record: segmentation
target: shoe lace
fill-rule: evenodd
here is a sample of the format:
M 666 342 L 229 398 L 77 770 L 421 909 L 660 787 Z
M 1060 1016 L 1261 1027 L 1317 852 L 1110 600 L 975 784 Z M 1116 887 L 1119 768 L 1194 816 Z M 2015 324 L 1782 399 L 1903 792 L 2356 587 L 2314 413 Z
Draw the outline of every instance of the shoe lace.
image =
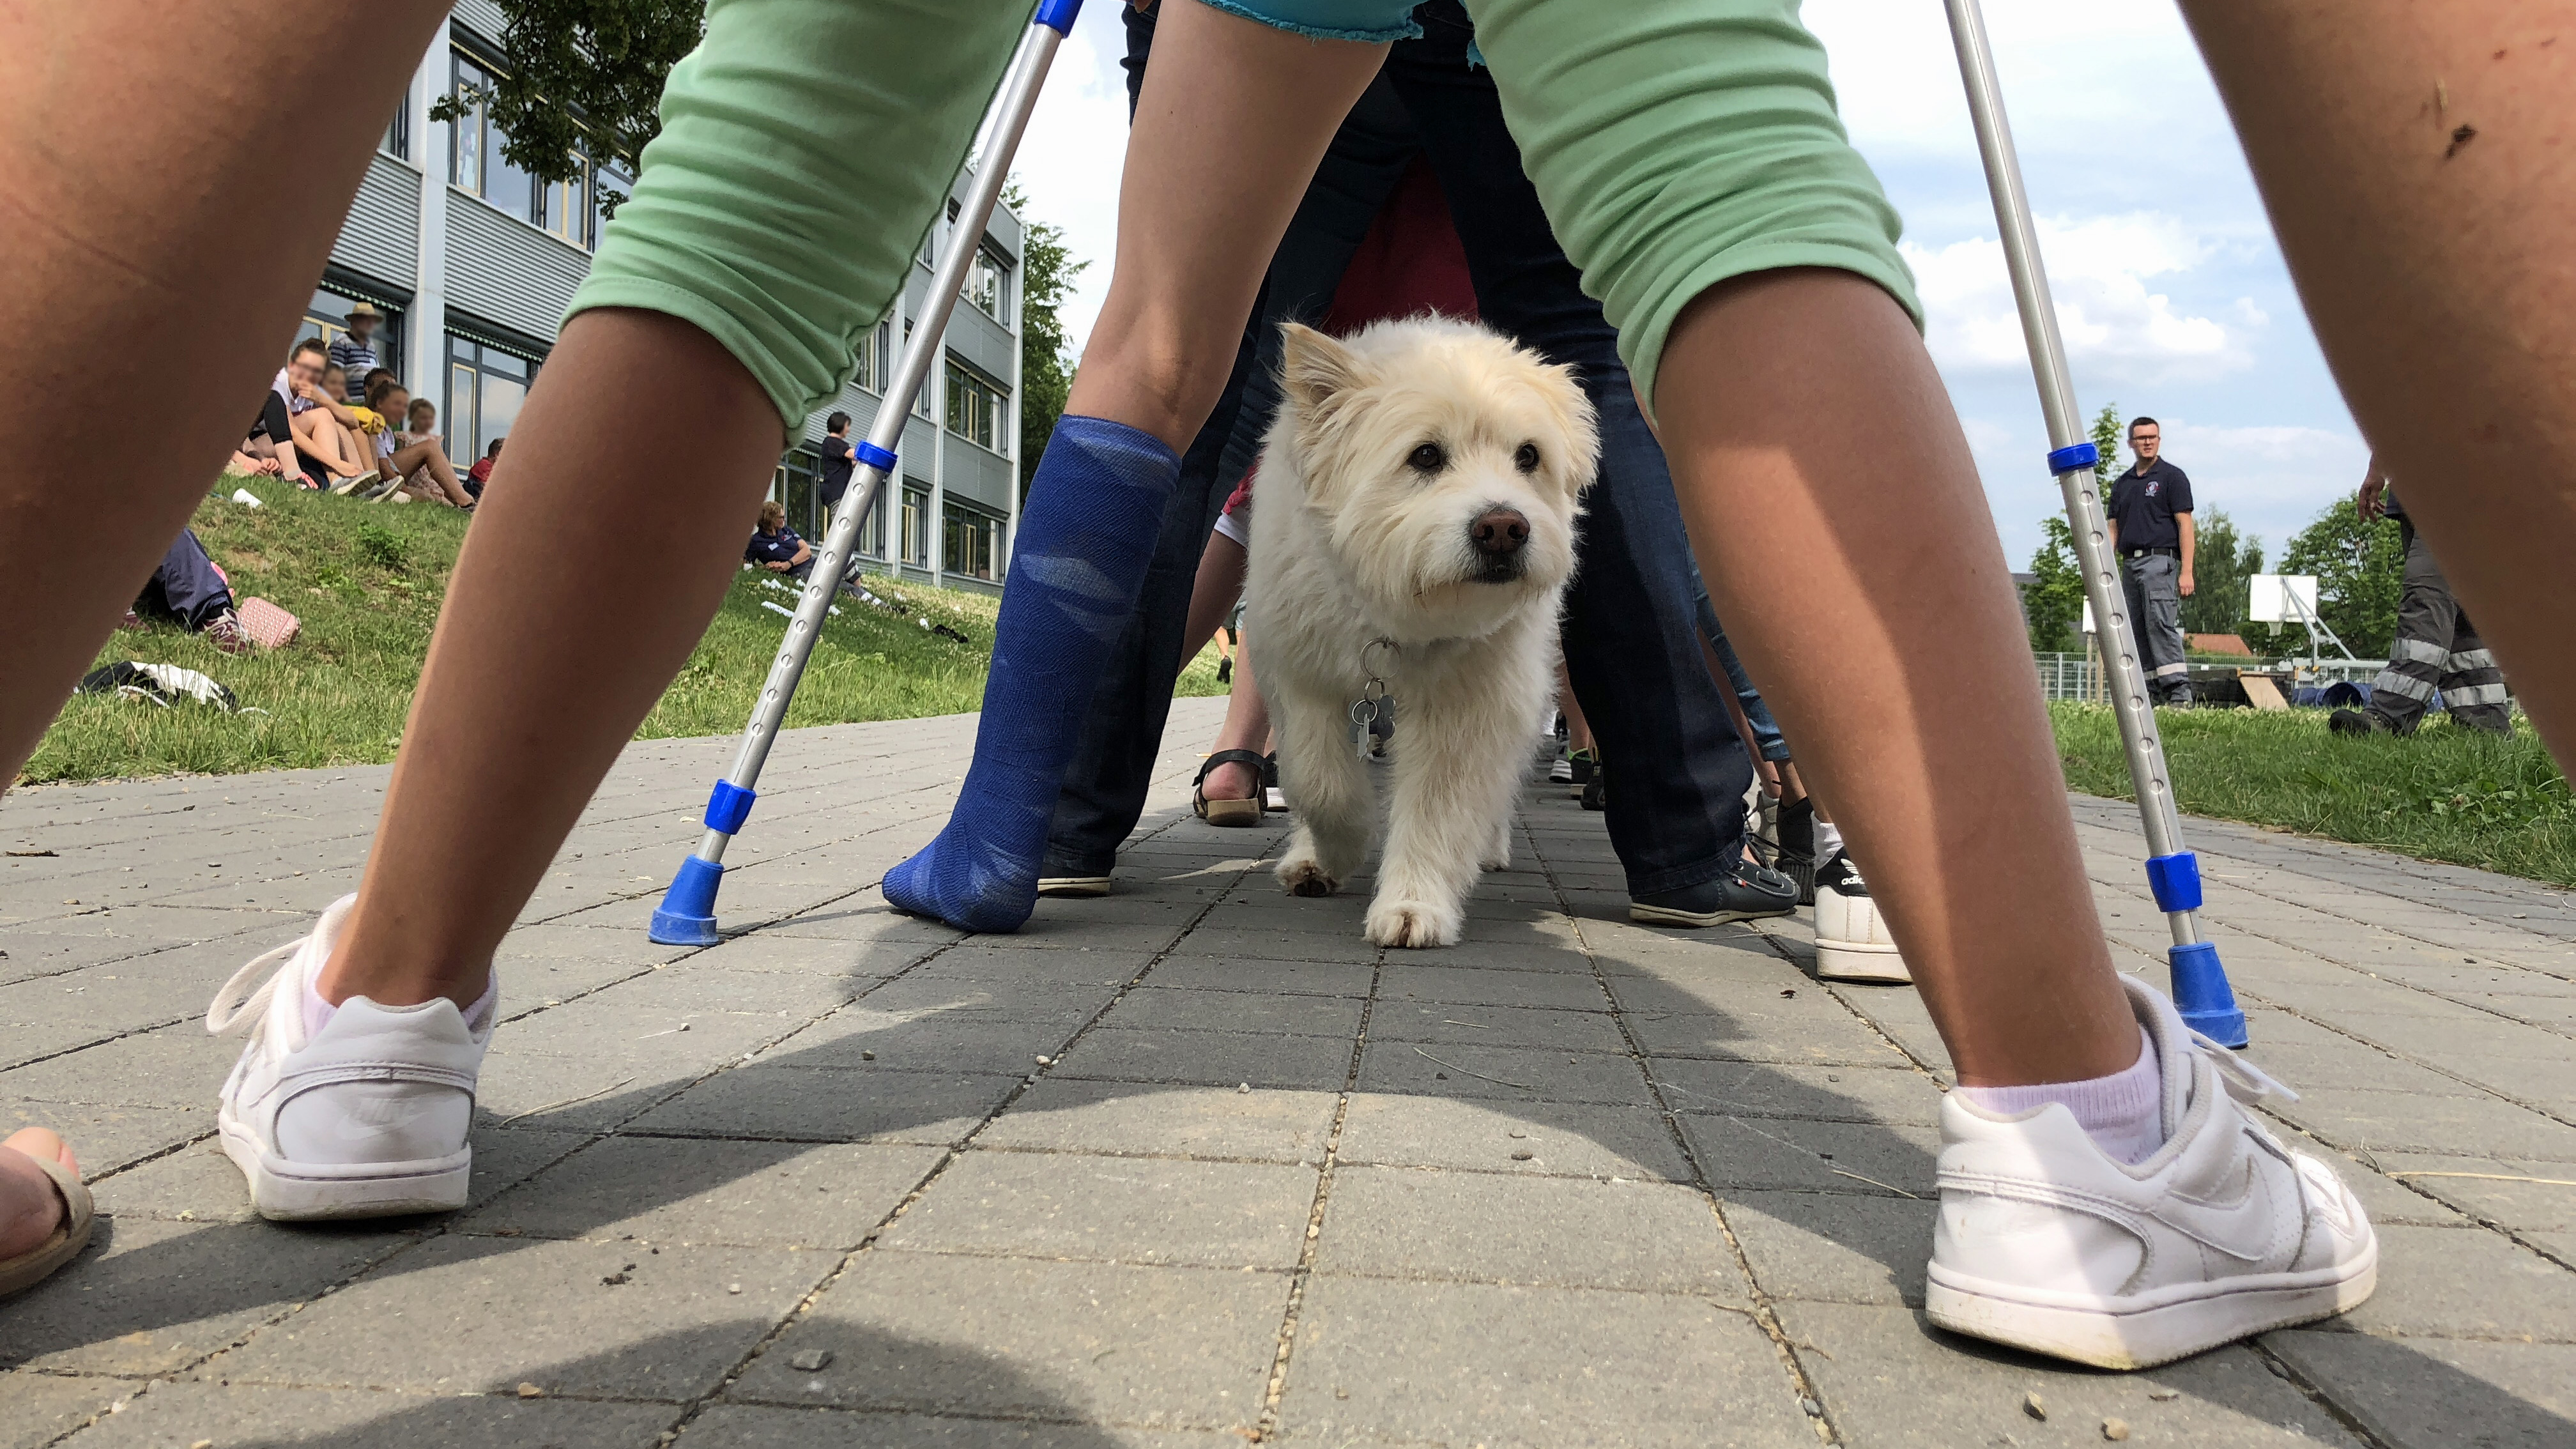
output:
M 233 1035 L 247 1024 L 264 1019 L 278 980 L 277 968 L 287 961 L 304 945 L 302 938 L 260 954 L 235 972 L 216 994 L 205 1017 L 210 1035 Z
M 2198 1031 L 2187 1028 L 2191 1040 L 2210 1060 L 2230 1095 L 2243 1105 L 2255 1105 L 2266 1101 L 2297 1102 L 2300 1094 L 2244 1058 L 2241 1054 Z

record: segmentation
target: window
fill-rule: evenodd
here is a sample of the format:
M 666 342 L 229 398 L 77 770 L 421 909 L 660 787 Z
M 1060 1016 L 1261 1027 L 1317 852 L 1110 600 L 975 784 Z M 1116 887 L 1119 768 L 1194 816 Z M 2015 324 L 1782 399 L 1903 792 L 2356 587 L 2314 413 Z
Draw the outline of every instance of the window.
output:
M 982 579 L 992 579 L 1000 540 L 1001 520 L 951 499 L 946 506 L 943 518 L 943 567 L 946 572 Z
M 450 125 L 449 181 L 453 186 L 522 221 L 526 221 L 586 250 L 595 245 L 597 209 L 593 169 L 586 157 L 577 156 L 577 174 L 563 182 L 544 182 L 508 161 L 502 152 L 505 136 L 490 117 L 482 95 L 492 84 L 492 72 L 462 51 L 451 53 L 452 90 L 464 110 Z
M 788 523 L 820 553 L 823 541 L 823 510 L 818 494 L 820 459 L 817 453 L 801 447 L 785 454 L 776 472 L 771 496 L 782 503 L 786 511 Z
M 891 368 L 888 352 L 892 325 L 890 319 L 879 323 L 861 343 L 854 381 L 857 386 L 872 393 L 883 393 Z
M 1002 417 L 1005 388 L 970 370 L 952 357 L 946 365 L 946 427 L 953 433 L 994 451 L 1002 451 L 1007 438 Z
M 379 145 L 380 151 L 398 160 L 410 160 L 409 129 L 412 102 L 410 85 L 407 81 L 402 99 Z
M 928 420 L 934 416 L 932 408 L 932 390 L 926 377 L 924 383 L 916 392 L 912 402 L 911 413 Z M 904 327 L 904 343 L 908 350 L 911 344 L 913 325 L 908 320 Z
M 441 415 L 446 448 L 461 469 L 484 455 L 490 444 L 509 434 L 540 364 L 456 333 L 448 334 L 449 370 L 447 400 Z
M 625 200 L 631 194 L 634 184 L 633 178 L 621 167 L 613 163 L 602 162 L 594 169 L 592 181 L 590 244 L 595 247 L 605 228 L 610 207 Z
M 338 341 L 348 333 L 346 316 L 354 301 L 339 293 L 327 290 L 315 290 L 297 335 L 298 339 L 317 338 L 328 344 Z M 401 338 L 402 316 L 399 311 L 377 304 L 383 315 L 374 335 L 374 346 L 380 365 L 400 370 L 402 362 Z M 363 387 L 364 378 L 351 378 L 352 388 Z
M 907 487 L 903 490 L 901 520 L 901 558 L 903 562 L 926 567 L 929 561 L 928 518 L 930 511 L 929 494 L 924 490 Z
M 886 549 L 886 521 L 888 510 L 888 491 L 881 484 L 868 516 L 862 521 L 857 539 L 853 546 L 853 554 L 882 558 Z M 855 498 L 845 494 L 844 505 L 855 506 Z M 856 494 L 862 485 L 854 479 L 850 495 Z
M 575 152 L 576 172 L 571 179 L 542 183 L 541 214 L 536 220 L 541 228 L 574 246 L 587 250 L 592 246 L 594 209 L 591 199 L 591 166 L 587 157 Z
M 1009 265 L 991 250 L 979 247 L 975 256 L 969 263 L 960 294 L 969 303 L 1006 327 L 1010 326 L 1008 287 Z

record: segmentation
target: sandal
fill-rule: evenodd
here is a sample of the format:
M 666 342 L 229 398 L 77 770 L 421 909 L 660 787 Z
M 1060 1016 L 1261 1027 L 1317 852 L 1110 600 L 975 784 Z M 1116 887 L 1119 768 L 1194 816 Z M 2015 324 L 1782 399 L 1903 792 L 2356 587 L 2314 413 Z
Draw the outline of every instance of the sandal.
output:
M 79 1255 L 90 1241 L 95 1218 L 91 1194 L 72 1169 L 55 1160 L 23 1153 L 51 1178 L 64 1207 L 64 1220 L 50 1237 L 36 1248 L 0 1263 L 0 1299 L 31 1288 Z
M 1258 826 L 1262 821 L 1264 805 L 1258 793 L 1250 799 L 1209 799 L 1204 793 L 1204 781 L 1214 769 L 1227 765 L 1241 765 L 1253 774 L 1257 793 L 1261 789 L 1265 763 L 1262 754 L 1246 749 L 1230 749 L 1216 752 L 1207 757 L 1194 781 L 1193 810 L 1197 816 L 1213 825 L 1228 827 Z

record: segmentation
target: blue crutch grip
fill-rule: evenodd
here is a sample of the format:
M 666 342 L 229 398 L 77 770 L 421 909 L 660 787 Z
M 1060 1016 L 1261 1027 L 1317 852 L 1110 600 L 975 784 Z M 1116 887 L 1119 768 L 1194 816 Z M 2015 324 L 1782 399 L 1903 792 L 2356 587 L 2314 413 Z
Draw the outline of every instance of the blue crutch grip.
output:
M 2250 1040 L 2245 1016 L 2237 1003 L 2213 943 L 2199 942 L 2169 948 L 2171 995 L 2185 1024 L 2229 1048 L 2244 1049 Z
M 757 792 L 720 779 L 712 789 L 704 817 L 704 824 L 710 829 L 729 836 L 738 835 L 752 808 Z
M 692 855 L 685 859 L 659 907 L 653 913 L 648 934 L 651 941 L 665 945 L 714 946 L 720 941 L 713 909 L 724 868 L 721 864 Z
M 1079 14 L 1082 0 L 1039 0 L 1032 23 L 1054 29 L 1062 36 L 1068 36 Z
M 2195 853 L 2183 851 L 2150 858 L 2144 864 L 2151 890 L 2160 910 L 2167 913 L 2197 911 L 2202 907 L 2202 886 Z
M 2047 457 L 2050 471 L 2053 475 L 2096 466 L 2100 458 L 2099 450 L 2093 442 L 2086 441 L 2050 451 Z
M 853 447 L 853 457 L 858 464 L 872 468 L 883 474 L 890 476 L 894 473 L 898 460 L 897 454 L 866 441 L 862 441 Z

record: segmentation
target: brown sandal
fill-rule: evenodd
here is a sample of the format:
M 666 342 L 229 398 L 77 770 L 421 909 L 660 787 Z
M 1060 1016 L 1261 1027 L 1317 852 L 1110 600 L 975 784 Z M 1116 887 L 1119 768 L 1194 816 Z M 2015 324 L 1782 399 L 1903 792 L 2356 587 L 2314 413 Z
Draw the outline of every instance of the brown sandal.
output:
M 1252 827 L 1262 823 L 1264 808 L 1261 795 L 1265 770 L 1265 759 L 1259 752 L 1242 749 L 1216 751 L 1207 757 L 1194 781 L 1193 810 L 1197 816 L 1213 825 L 1224 827 Z M 1204 793 L 1204 781 L 1213 770 L 1229 764 L 1243 766 L 1252 773 L 1256 794 L 1248 799 L 1210 799 Z
M 23 1153 L 50 1177 L 64 1206 L 64 1219 L 44 1244 L 0 1263 L 0 1299 L 36 1285 L 80 1254 L 90 1240 L 94 1222 L 94 1207 L 90 1192 L 73 1171 L 58 1161 Z

